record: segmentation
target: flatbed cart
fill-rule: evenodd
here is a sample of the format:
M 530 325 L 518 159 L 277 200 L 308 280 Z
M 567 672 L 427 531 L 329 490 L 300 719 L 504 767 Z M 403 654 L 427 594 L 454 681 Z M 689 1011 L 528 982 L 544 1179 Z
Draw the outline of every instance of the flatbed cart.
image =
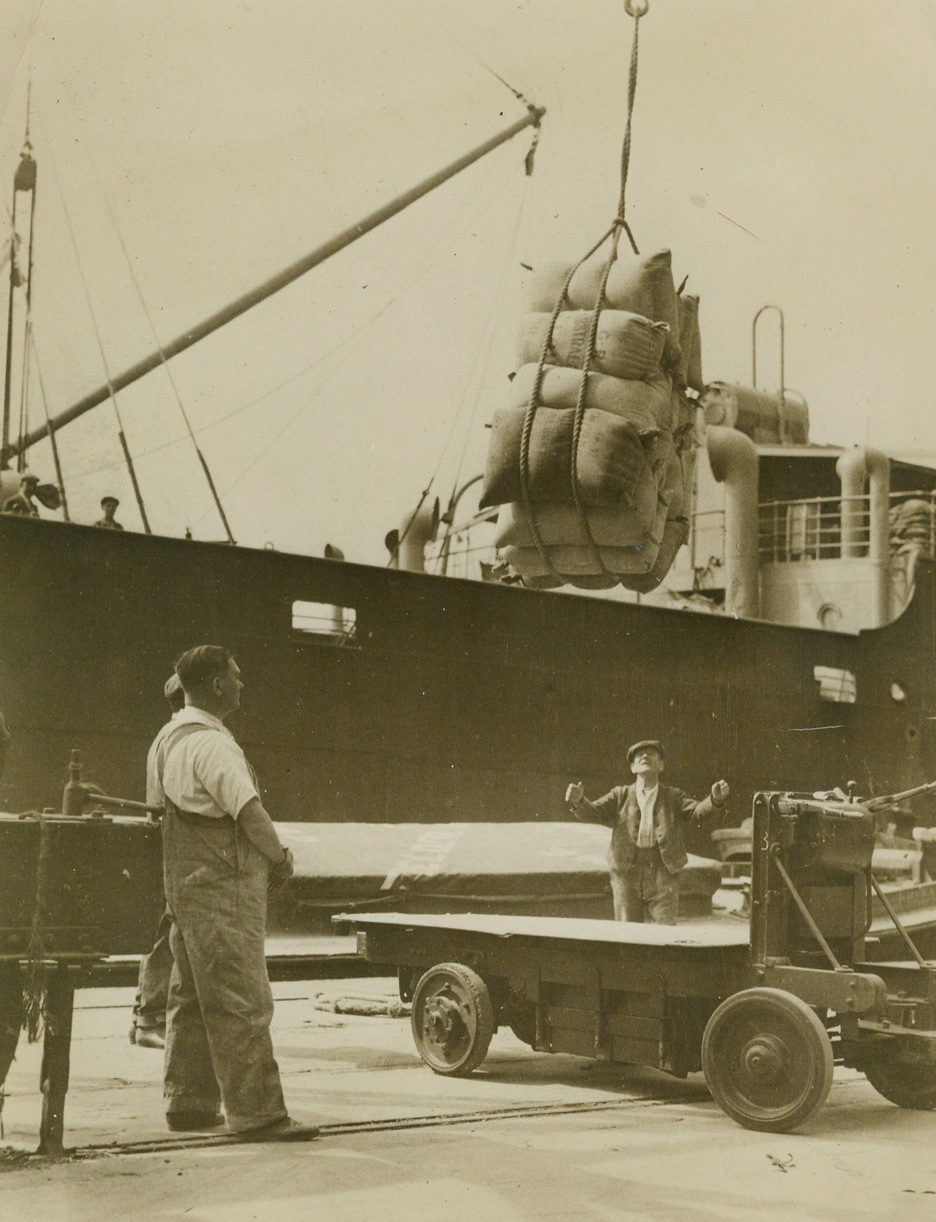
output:
M 678 1077 L 702 1069 L 713 1096 L 726 1114 L 748 1129 L 790 1132 L 814 1115 L 828 1096 L 835 1063 L 860 1069 L 880 1094 L 903 1108 L 936 1109 L 936 966 L 920 956 L 870 872 L 875 826 L 872 804 L 786 793 L 761 793 L 754 798 L 751 926 L 734 919 L 665 926 L 596 920 L 481 915 L 345 914 L 333 920 L 357 931 L 359 955 L 397 970 L 401 997 L 412 1002 L 412 1030 L 420 1056 L 437 1074 L 466 1076 L 482 1063 L 497 1027 L 504 1024 L 533 1049 L 655 1067 Z M 909 962 L 865 964 L 863 952 L 872 914 L 872 891 L 876 891 L 908 946 Z

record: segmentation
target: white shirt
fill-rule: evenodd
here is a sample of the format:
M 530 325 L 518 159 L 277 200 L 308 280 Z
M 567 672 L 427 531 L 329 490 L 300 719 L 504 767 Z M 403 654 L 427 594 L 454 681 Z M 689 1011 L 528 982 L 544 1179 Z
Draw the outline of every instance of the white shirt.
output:
M 635 787 L 635 794 L 641 815 L 637 838 L 637 848 L 651 848 L 655 846 L 656 840 L 653 816 L 659 788 L 658 782 L 651 788 L 646 788 L 642 777 L 638 777 Z
M 169 724 L 162 752 L 163 769 L 162 789 L 175 806 L 184 812 L 219 818 L 227 815 L 235 819 L 248 802 L 259 797 L 255 783 L 242 749 L 220 719 L 200 708 L 186 705 Z M 192 723 L 206 728 L 202 731 L 173 736 L 173 731 Z
M 149 749 L 146 765 L 146 805 L 160 807 L 164 805 L 164 793 L 159 778 L 162 768 L 162 760 L 166 741 L 179 715 L 179 711 L 173 713 L 169 721 L 161 727 Z

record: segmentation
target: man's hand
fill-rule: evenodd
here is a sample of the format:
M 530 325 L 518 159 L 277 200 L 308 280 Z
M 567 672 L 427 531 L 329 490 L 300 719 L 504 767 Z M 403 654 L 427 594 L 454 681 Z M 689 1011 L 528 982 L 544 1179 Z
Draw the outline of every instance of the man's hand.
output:
M 723 805 L 730 792 L 729 784 L 725 780 L 721 779 L 714 783 L 711 790 L 711 795 L 713 803 L 717 806 Z
M 574 806 L 580 804 L 584 797 L 584 785 L 580 782 L 569 784 L 565 796 L 566 803 Z
M 270 864 L 268 870 L 268 888 L 277 889 L 283 886 L 294 875 L 294 859 L 290 848 L 284 848 L 282 859 L 275 863 Z

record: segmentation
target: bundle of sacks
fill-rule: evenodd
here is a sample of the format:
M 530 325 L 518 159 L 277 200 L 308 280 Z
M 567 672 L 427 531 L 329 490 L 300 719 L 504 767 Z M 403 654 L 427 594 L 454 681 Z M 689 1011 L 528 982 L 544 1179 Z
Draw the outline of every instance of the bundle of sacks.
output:
M 583 374 L 589 334 L 608 256 L 599 254 L 578 266 L 562 295 L 572 264 L 550 264 L 537 274 L 530 289 L 530 311 L 522 319 L 518 336 L 519 369 L 512 382 L 508 405 L 494 414 L 480 506 L 500 506 L 496 534 L 497 550 L 529 587 L 548 588 L 568 583 L 586 589 L 621 584 L 641 592 L 656 588 L 688 535 L 687 502 L 696 445 L 695 403 L 686 390 L 703 391 L 697 297 L 676 293 L 668 250 L 648 256 L 618 255 L 608 275 L 588 372 Z M 530 515 L 521 488 L 520 458 L 522 434 L 552 316 L 560 296 L 563 302 L 554 326 L 528 435 Z M 587 381 L 576 459 L 578 496 L 591 538 L 585 532 L 571 481 L 576 411 L 583 375 Z M 549 562 L 536 544 L 531 515 Z
M 906 547 L 915 547 L 924 551 L 926 555 L 933 555 L 933 539 L 936 532 L 936 513 L 931 502 L 921 498 L 909 498 L 892 506 L 889 512 L 890 538 L 891 552 L 901 551 Z

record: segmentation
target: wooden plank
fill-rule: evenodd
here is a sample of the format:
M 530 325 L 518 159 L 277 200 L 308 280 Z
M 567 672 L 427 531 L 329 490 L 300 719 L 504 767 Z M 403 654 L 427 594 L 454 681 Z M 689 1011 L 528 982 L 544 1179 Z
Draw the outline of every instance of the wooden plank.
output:
M 499 938 L 527 937 L 577 943 L 590 942 L 622 946 L 644 946 L 702 950 L 723 947 L 748 947 L 749 928 L 743 921 L 714 919 L 671 926 L 572 918 L 470 914 L 345 913 L 334 917 L 334 923 L 362 929 L 381 927 L 411 929 L 432 929 L 494 935 Z
M 661 1051 L 659 1041 L 650 1041 L 621 1037 L 614 1037 L 611 1042 L 611 1060 L 620 1063 L 657 1067 L 661 1067 Z
M 605 1015 L 603 1017 L 606 1030 L 612 1037 L 619 1036 L 657 1042 L 663 1037 L 663 1023 L 661 1018 L 650 1018 L 625 1014 Z M 596 1011 L 589 1009 L 575 1009 L 553 1006 L 549 1006 L 547 1011 L 549 1024 L 555 1029 L 586 1032 L 595 1030 Z

